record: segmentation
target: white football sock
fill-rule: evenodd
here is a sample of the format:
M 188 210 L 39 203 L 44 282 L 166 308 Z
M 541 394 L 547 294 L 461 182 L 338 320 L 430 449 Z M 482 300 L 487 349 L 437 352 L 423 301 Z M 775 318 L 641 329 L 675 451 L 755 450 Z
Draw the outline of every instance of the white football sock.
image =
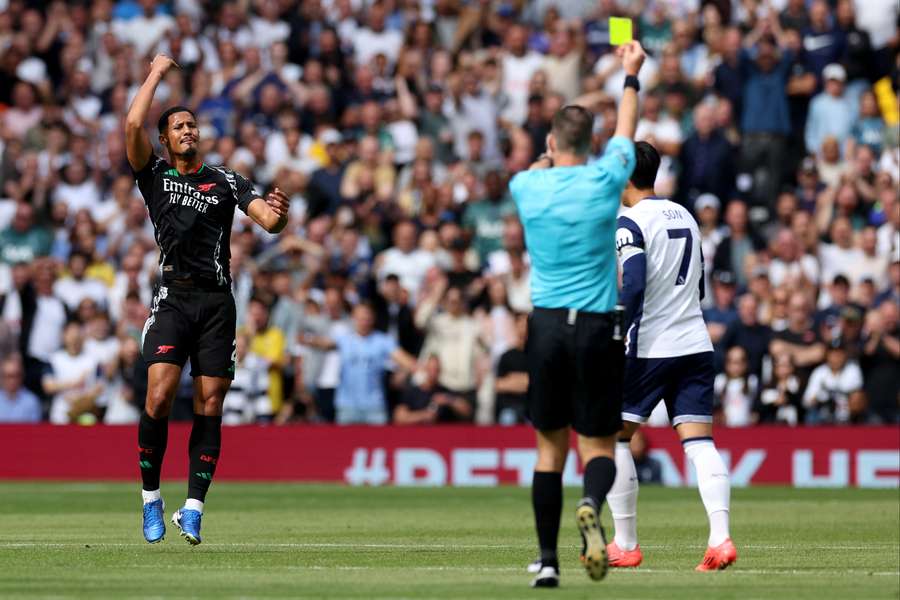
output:
M 634 550 L 638 543 L 636 521 L 636 516 L 638 492 L 638 482 L 635 464 L 631 453 L 629 441 L 619 441 L 616 445 L 615 453 L 616 477 L 613 485 L 606 497 L 615 523 L 615 543 L 620 549 L 628 551 Z
M 161 498 L 161 494 L 159 489 L 150 491 L 142 490 L 143 503 L 147 504 L 160 499 Z
M 184 507 L 185 509 L 194 510 L 198 511 L 202 513 L 203 512 L 204 502 L 196 499 L 188 498 L 185 503 Z
M 708 545 L 715 548 L 729 538 L 730 481 L 728 471 L 711 438 L 693 438 L 683 444 L 685 453 L 693 465 L 697 474 L 698 488 L 709 519 L 710 529 Z

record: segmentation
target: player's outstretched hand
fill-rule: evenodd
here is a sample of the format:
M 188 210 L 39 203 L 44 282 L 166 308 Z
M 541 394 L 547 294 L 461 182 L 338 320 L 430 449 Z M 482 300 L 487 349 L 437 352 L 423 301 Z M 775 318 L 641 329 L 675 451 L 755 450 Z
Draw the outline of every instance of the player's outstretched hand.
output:
M 617 47 L 616 54 L 622 59 L 624 72 L 628 75 L 637 76 L 646 56 L 645 52 L 641 45 L 638 41 L 632 41 Z
M 165 75 L 172 67 L 180 68 L 178 64 L 170 57 L 162 53 L 155 56 L 151 63 L 151 71 L 157 72 L 161 75 Z
M 288 214 L 290 203 L 288 196 L 276 186 L 273 191 L 268 193 L 264 199 L 269 206 L 279 217 L 283 217 Z

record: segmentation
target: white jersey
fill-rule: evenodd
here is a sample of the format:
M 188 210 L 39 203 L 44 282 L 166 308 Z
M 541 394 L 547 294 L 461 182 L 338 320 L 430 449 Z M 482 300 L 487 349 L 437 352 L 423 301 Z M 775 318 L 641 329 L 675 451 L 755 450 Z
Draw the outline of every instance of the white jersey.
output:
M 623 270 L 623 280 L 636 279 L 627 333 L 626 356 L 642 358 L 667 358 L 712 351 L 713 347 L 702 315 L 700 302 L 703 283 L 703 262 L 700 233 L 695 220 L 684 207 L 665 199 L 649 197 L 623 212 L 618 219 L 616 241 L 619 260 Z M 630 259 L 643 255 L 646 265 L 643 280 L 640 258 L 629 265 Z

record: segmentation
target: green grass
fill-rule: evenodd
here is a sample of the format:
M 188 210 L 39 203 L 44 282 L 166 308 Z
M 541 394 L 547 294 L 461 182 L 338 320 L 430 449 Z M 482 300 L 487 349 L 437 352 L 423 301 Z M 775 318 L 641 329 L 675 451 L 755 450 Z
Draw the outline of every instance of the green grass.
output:
M 204 544 L 191 549 L 169 526 L 166 541 L 152 546 L 143 542 L 140 531 L 140 499 L 136 485 L 0 483 L 0 597 L 113 597 L 476 598 L 710 598 L 853 599 L 897 598 L 900 591 L 900 520 L 897 490 L 797 490 L 765 487 L 733 491 L 733 535 L 740 553 L 736 567 L 721 573 L 693 573 L 705 547 L 706 519 L 695 489 L 642 488 L 638 524 L 646 561 L 639 570 L 615 570 L 603 583 L 590 582 L 578 565 L 573 512 L 578 490 L 567 490 L 561 537 L 562 589 L 530 591 L 524 567 L 536 554 L 528 489 L 411 489 L 269 484 L 214 484 L 204 518 Z M 183 498 L 184 486 L 164 485 L 168 516 Z

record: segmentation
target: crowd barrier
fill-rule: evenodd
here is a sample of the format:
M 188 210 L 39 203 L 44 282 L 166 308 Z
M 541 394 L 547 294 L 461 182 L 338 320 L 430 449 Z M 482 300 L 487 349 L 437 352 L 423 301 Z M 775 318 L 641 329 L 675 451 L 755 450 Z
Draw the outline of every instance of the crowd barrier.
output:
M 215 480 L 256 481 L 338 482 L 354 485 L 491 486 L 505 484 L 529 486 L 535 461 L 534 434 L 528 427 L 439 426 L 435 427 L 346 427 L 297 425 L 281 427 L 249 426 L 224 428 L 223 449 Z M 730 467 L 734 486 L 778 484 L 800 487 L 900 487 L 900 427 L 830 427 L 806 428 L 757 427 L 744 429 L 717 429 L 716 442 Z M 0 425 L 0 480 L 138 480 L 137 426 L 104 426 Z M 670 429 L 646 428 L 651 455 L 661 463 L 664 485 L 676 486 L 693 484 L 693 476 L 676 437 Z M 186 478 L 189 425 L 171 424 L 163 479 Z M 564 477 L 567 484 L 579 484 L 581 474 L 572 450 Z

